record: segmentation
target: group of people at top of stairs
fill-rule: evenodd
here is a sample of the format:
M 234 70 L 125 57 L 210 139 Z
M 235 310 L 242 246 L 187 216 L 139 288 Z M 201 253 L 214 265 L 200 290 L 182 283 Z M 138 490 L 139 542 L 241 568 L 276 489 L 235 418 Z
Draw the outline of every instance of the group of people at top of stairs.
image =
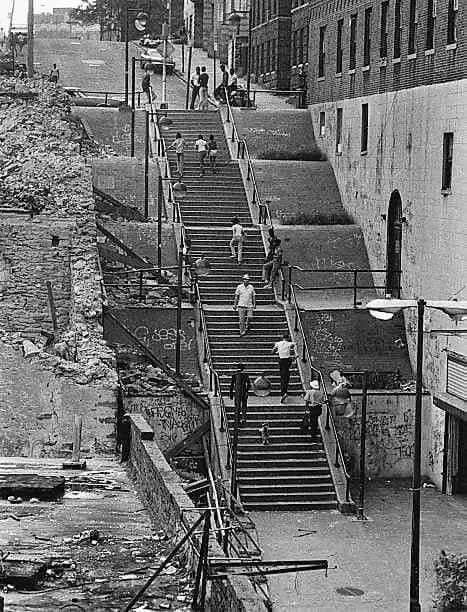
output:
M 209 77 L 205 66 L 201 67 L 197 66 L 193 74 L 190 79 L 191 95 L 190 109 L 195 111 L 195 109 L 204 111 L 208 110 L 209 102 Z M 220 85 L 214 89 L 214 96 L 217 101 L 225 103 L 227 95 L 230 101 L 234 101 L 234 96 L 238 89 L 238 78 L 233 68 L 228 71 L 225 65 L 221 63 L 220 68 L 222 75 Z
M 218 148 L 217 143 L 213 135 L 210 135 L 208 140 L 201 134 L 200 134 L 194 144 L 195 150 L 198 154 L 198 158 L 200 166 L 200 172 L 201 176 L 205 174 L 206 162 L 208 160 L 209 165 L 214 175 L 216 171 Z M 182 179 L 184 172 L 184 157 L 186 145 L 186 142 L 181 133 L 177 131 L 175 140 L 171 145 L 167 146 L 167 150 L 174 148 L 176 154 L 177 172 Z
M 268 248 L 262 268 L 262 279 L 265 283 L 264 288 L 272 288 L 274 283 L 278 276 L 282 266 L 284 253 L 281 239 L 275 236 L 274 229 L 270 228 L 268 231 Z M 237 260 L 238 264 L 242 264 L 243 260 L 243 247 L 247 238 L 245 230 L 239 221 L 238 217 L 234 217 L 231 222 L 232 224 L 232 238 L 229 245 L 231 252 L 230 258 Z M 244 279 L 249 280 L 249 276 L 245 274 Z

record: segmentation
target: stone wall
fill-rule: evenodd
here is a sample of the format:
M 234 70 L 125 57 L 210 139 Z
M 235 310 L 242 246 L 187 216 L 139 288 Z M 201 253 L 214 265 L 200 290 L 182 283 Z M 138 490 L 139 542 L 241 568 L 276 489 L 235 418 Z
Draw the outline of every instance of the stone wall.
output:
M 415 398 L 414 393 L 370 392 L 368 396 L 366 436 L 366 468 L 367 476 L 374 478 L 408 478 L 412 476 L 413 463 Z M 351 474 L 356 476 L 359 472 L 359 465 L 361 430 L 361 393 L 352 392 L 353 401 L 358 410 L 352 418 L 336 417 L 336 424 L 342 443 L 344 453 L 349 455 Z M 430 408 L 430 397 L 424 396 L 424 412 Z
M 125 411 L 142 414 L 148 423 L 154 431 L 156 442 L 163 453 L 172 448 L 193 432 L 198 427 L 202 425 L 208 419 L 208 415 L 190 398 L 184 395 L 177 387 L 170 391 L 160 392 L 155 396 L 128 396 L 124 398 Z
M 68 323 L 69 317 L 71 290 L 71 272 L 70 267 L 72 234 L 74 225 L 71 221 L 68 222 L 37 217 L 33 219 L 23 214 L 8 214 L 0 216 L 0 255 L 3 271 L 0 286 L 0 326 L 9 331 L 22 331 L 26 336 L 33 337 L 43 330 L 52 331 L 52 320 L 48 300 L 46 281 L 51 281 L 59 329 L 63 330 Z
M 51 369 L 45 369 L 43 364 L 38 361 L 38 357 L 24 358 L 21 350 L 0 343 L 0 456 L 49 457 L 64 457 L 69 453 L 72 436 L 73 423 L 75 415 L 83 417 L 83 428 L 82 449 L 85 455 L 104 454 L 112 454 L 115 447 L 115 393 L 112 386 L 105 386 L 101 383 L 79 384 L 72 379 L 59 375 Z
M 180 479 L 168 464 L 154 439 L 154 433 L 140 415 L 132 415 L 130 463 L 140 492 L 155 522 L 162 525 L 169 535 L 181 538 L 187 528 L 189 529 L 200 516 L 190 499 L 183 490 Z M 208 582 L 206 609 L 215 612 L 266 612 L 266 607 L 247 578 L 237 576 L 233 576 L 225 580 Z M 223 557 L 222 551 L 215 540 L 210 542 L 210 555 L 217 557 Z M 187 548 L 187 557 L 194 571 L 197 557 Z

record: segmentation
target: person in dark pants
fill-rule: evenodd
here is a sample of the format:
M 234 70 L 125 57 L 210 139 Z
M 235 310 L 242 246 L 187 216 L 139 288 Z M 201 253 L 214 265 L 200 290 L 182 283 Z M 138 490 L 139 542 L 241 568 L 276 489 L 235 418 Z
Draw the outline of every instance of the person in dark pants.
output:
M 130 456 L 131 442 L 131 429 L 130 414 L 125 412 L 119 424 L 117 434 L 117 444 L 120 449 L 121 462 L 127 462 Z
M 145 74 L 143 78 L 141 83 L 142 91 L 146 94 L 148 102 L 149 103 L 151 103 L 151 73 L 149 69 L 146 69 Z
M 241 422 L 242 424 L 246 423 L 247 411 L 248 393 L 251 387 L 251 382 L 248 374 L 244 370 L 245 366 L 242 362 L 237 365 L 237 371 L 232 376 L 230 387 L 230 399 L 234 400 L 236 414 L 241 415 Z
M 320 389 L 318 381 L 312 380 L 310 383 L 310 390 L 307 391 L 305 395 L 305 413 L 303 429 L 309 429 L 312 438 L 316 438 L 319 430 L 318 419 L 322 412 L 322 407 L 325 402 L 323 393 Z
M 281 403 L 284 403 L 287 397 L 290 377 L 290 369 L 292 361 L 295 357 L 295 345 L 291 340 L 289 334 L 285 333 L 280 341 L 276 342 L 272 350 L 273 354 L 277 354 L 279 359 L 280 383 Z

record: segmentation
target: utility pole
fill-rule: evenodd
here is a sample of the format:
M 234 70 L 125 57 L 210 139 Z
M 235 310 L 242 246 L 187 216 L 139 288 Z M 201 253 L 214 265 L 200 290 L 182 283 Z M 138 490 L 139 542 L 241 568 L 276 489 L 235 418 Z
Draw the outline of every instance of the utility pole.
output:
M 162 23 L 162 29 L 163 51 L 163 61 L 162 84 L 162 93 L 161 108 L 167 108 L 167 97 L 166 93 L 167 83 L 167 69 L 166 65 L 167 57 L 167 40 L 169 32 L 168 25 L 167 23 Z
M 27 32 L 28 36 L 27 45 L 27 74 L 28 78 L 32 78 L 34 73 L 34 5 L 33 7 L 34 1 L 32 0 L 28 0 L 28 11 Z

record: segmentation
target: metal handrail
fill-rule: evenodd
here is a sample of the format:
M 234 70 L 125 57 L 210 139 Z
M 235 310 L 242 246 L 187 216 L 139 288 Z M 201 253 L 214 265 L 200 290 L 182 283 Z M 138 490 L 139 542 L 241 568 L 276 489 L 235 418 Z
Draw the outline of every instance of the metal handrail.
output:
M 325 427 L 327 431 L 331 430 L 334 437 L 335 445 L 335 458 L 334 463 L 335 467 L 342 467 L 343 472 L 346 479 L 346 501 L 350 501 L 350 475 L 346 467 L 343 453 L 337 433 L 334 417 L 331 410 L 331 403 L 321 371 L 314 366 L 312 358 L 310 354 L 308 344 L 301 317 L 300 311 L 293 287 L 292 288 L 292 303 L 294 307 L 295 315 L 295 321 L 294 325 L 295 331 L 300 332 L 302 339 L 302 362 L 308 362 L 309 367 L 316 375 L 318 379 L 325 398 L 326 407 L 326 422 Z
M 213 366 L 211 352 L 208 340 L 208 336 L 207 325 L 198 282 L 194 282 L 195 298 L 198 305 L 200 320 L 199 330 L 203 336 L 203 362 L 205 362 L 209 371 L 209 391 L 213 393 L 218 399 L 221 413 L 221 431 L 225 432 L 227 443 L 227 469 L 230 469 L 231 461 L 233 452 L 232 449 L 232 442 L 229 427 L 227 414 L 221 388 L 220 379 L 220 375 Z

